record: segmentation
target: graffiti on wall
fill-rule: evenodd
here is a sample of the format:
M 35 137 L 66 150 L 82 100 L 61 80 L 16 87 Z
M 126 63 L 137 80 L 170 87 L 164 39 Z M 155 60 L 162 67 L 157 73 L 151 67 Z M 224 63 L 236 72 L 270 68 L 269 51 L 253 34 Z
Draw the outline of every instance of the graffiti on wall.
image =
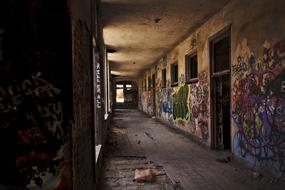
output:
M 185 75 L 183 74 L 181 74 L 178 80 L 178 85 L 180 86 L 185 85 Z
M 163 88 L 160 93 L 159 101 L 160 111 L 159 109 L 160 115 L 161 117 L 166 120 L 172 120 L 173 108 L 173 103 L 172 92 L 173 92 L 172 88 Z
M 141 99 L 143 111 L 149 114 L 150 115 L 154 114 L 153 113 L 153 100 L 152 91 L 146 91 L 142 93 L 142 97 Z
M 96 77 L 96 96 L 95 94 L 96 98 L 96 105 L 97 109 L 101 109 L 102 105 L 102 88 L 101 73 L 101 69 L 100 65 L 99 56 L 97 53 L 94 57 L 95 60 L 94 60 L 96 71 L 95 75 Z
M 172 122 L 177 126 L 181 128 L 184 128 L 200 138 L 204 141 L 207 141 L 209 136 L 208 128 L 209 110 L 209 89 L 208 76 L 206 71 L 204 71 L 199 73 L 199 82 L 191 84 L 185 84 L 181 82 L 181 86 L 180 84 L 179 87 L 171 88 L 165 88 L 161 89 L 159 99 L 159 107 L 160 105 L 159 113 L 159 117 L 167 121 Z M 183 74 L 180 78 L 184 78 Z
M 285 169 L 285 94 L 282 90 L 285 79 L 285 40 L 278 43 L 272 46 L 267 41 L 264 45 L 263 58 L 256 58 L 253 53 L 249 50 L 246 39 L 238 48 L 237 60 L 233 68 L 234 75 L 233 92 L 233 106 L 232 115 L 237 131 L 234 137 L 234 152 L 239 156 L 244 158 L 254 164 L 254 166 L 260 166 L 269 168 L 275 174 L 280 175 Z
M 188 120 L 189 118 L 189 106 L 188 108 L 189 102 L 189 90 L 190 90 L 188 85 L 182 85 L 184 86 L 180 86 L 173 94 L 173 119 L 176 120 Z
M 19 172 L 19 185 L 23 187 L 33 188 L 39 186 L 41 187 L 46 185 L 47 181 L 55 181 L 60 182 L 58 177 L 62 167 L 62 162 L 64 158 L 63 151 L 65 144 L 67 141 L 66 130 L 63 126 L 63 115 L 62 104 L 60 100 L 61 90 L 52 85 L 52 84 L 41 78 L 41 73 L 37 73 L 24 81 L 7 86 L 0 86 L 0 112 L 1 116 L 0 123 L 0 130 L 3 131 L 11 129 L 16 130 L 16 152 L 16 167 Z
M 204 71 L 199 73 L 198 78 L 199 76 L 199 80 L 198 83 L 192 84 L 190 84 L 190 115 L 189 119 L 190 121 L 190 126 L 191 132 L 199 136 L 202 140 L 207 140 L 209 136 L 208 130 L 209 108 L 209 85 L 206 71 Z
M 161 117 L 160 110 L 160 104 L 161 90 L 160 91 L 162 84 L 161 86 L 161 82 L 160 78 L 157 78 L 156 81 L 155 90 L 156 94 L 155 94 L 156 96 L 155 101 L 156 101 L 155 105 L 156 103 L 156 109 L 155 107 L 156 111 L 156 115 L 159 117 Z M 157 74 L 156 75 L 157 77 Z

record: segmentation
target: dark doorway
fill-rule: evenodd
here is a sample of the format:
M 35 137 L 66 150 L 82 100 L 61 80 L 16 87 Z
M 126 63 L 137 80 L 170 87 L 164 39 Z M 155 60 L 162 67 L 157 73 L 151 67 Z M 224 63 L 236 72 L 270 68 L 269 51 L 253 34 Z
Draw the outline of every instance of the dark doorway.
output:
M 153 96 L 153 115 L 156 116 L 156 78 L 154 73 L 152 76 L 152 88 L 153 94 L 152 92 Z
M 230 99 L 231 95 L 230 91 L 231 87 L 230 68 L 230 30 L 227 30 L 220 35 L 216 38 L 210 43 L 211 51 L 211 90 L 213 98 L 211 102 L 212 112 L 212 124 L 213 128 L 212 139 L 212 147 L 216 149 L 231 149 L 231 128 L 230 115 L 231 103 Z

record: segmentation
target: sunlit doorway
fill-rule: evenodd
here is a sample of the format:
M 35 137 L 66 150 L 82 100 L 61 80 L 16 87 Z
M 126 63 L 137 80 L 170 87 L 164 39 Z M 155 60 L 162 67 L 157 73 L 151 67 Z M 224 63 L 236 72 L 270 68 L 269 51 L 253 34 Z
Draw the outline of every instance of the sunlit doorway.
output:
M 124 85 L 122 84 L 117 84 L 116 87 L 116 102 L 119 103 L 124 103 L 125 99 L 124 98 Z

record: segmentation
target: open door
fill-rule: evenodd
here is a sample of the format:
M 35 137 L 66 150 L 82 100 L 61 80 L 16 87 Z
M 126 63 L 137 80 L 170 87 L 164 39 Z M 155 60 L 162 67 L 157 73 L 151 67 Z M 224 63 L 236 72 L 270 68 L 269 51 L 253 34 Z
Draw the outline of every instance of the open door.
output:
M 231 103 L 230 99 L 231 95 L 230 91 L 231 87 L 230 64 L 230 30 L 228 30 L 219 35 L 218 37 L 211 41 L 210 45 L 211 49 L 211 90 L 213 98 L 211 102 L 212 114 L 211 120 L 212 126 L 212 147 L 215 149 L 231 149 L 231 126 L 230 117 Z

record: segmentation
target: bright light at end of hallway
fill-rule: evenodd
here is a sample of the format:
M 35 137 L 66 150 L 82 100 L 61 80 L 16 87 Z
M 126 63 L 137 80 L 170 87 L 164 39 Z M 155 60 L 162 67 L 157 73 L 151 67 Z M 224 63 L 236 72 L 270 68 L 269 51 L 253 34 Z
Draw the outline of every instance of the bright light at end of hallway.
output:
M 120 75 L 121 73 L 122 72 L 112 70 L 111 73 L 113 75 Z

